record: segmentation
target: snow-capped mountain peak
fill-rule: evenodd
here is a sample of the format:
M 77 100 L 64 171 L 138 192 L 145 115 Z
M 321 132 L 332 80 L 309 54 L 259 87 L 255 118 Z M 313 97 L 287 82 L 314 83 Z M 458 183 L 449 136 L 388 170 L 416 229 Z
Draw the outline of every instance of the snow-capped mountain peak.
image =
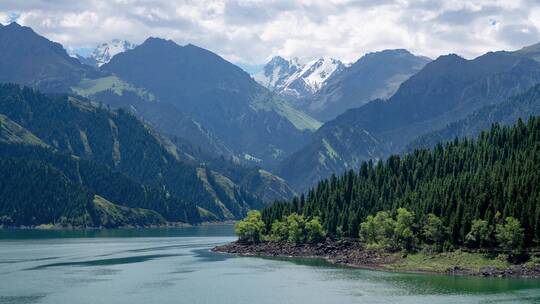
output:
M 254 75 L 254 79 L 264 86 L 272 90 L 279 89 L 288 80 L 290 76 L 298 71 L 303 67 L 298 58 L 293 58 L 288 60 L 280 56 L 275 56 L 265 65 L 262 71 Z
M 133 49 L 137 46 L 125 40 L 113 39 L 112 41 L 98 45 L 94 50 L 90 56 L 90 57 L 96 61 L 97 66 L 100 66 L 110 61 L 113 56 L 120 53 Z
M 331 58 L 325 57 L 313 60 L 304 65 L 302 69 L 291 76 L 285 86 L 290 86 L 295 81 L 300 78 L 304 80 L 307 85 L 308 89 L 313 93 L 317 92 L 323 85 L 326 80 L 337 71 L 341 70 L 344 66 L 341 61 Z
M 277 55 L 271 59 L 260 73 L 254 75 L 254 79 L 264 86 L 285 96 L 297 99 L 309 96 L 315 93 L 323 87 L 327 79 L 337 72 L 341 71 L 345 67 L 343 63 L 336 59 L 324 57 L 305 62 L 297 58 L 285 59 Z

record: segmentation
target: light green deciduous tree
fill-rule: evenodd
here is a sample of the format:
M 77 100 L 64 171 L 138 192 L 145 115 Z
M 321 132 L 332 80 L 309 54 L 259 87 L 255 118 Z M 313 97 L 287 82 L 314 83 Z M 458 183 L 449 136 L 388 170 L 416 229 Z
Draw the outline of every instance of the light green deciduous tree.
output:
M 434 214 L 428 214 L 425 225 L 424 224 L 423 231 L 424 239 L 428 245 L 432 246 L 433 249 L 437 251 L 442 251 L 444 243 L 448 234 L 448 229 L 444 225 L 442 221 L 439 217 Z
M 235 225 L 235 232 L 239 238 L 240 241 L 245 242 L 251 242 L 256 243 L 260 242 L 264 233 L 265 227 L 264 223 L 262 220 L 260 211 L 249 211 L 246 218 Z
M 513 251 L 521 249 L 523 241 L 524 235 L 524 230 L 521 226 L 520 221 L 513 217 L 507 217 L 504 224 L 498 224 L 496 227 L 496 238 L 499 244 L 503 249 L 509 253 Z
M 475 219 L 472 223 L 470 232 L 467 234 L 465 239 L 467 246 L 477 248 L 481 248 L 487 246 L 490 242 L 491 237 L 493 229 L 486 220 L 479 219 Z
M 324 240 L 326 236 L 326 233 L 318 217 L 315 217 L 306 223 L 307 239 L 308 243 L 316 243 L 320 242 Z

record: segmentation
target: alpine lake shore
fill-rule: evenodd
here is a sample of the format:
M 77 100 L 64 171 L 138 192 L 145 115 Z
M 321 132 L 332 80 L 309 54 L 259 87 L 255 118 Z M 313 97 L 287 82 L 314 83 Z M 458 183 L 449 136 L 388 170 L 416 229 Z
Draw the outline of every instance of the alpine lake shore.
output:
M 407 253 L 399 252 L 393 253 L 367 250 L 361 241 L 354 239 L 347 239 L 333 240 L 328 239 L 318 243 L 303 243 L 297 244 L 285 241 L 263 241 L 259 243 L 250 243 L 238 241 L 215 247 L 211 251 L 244 256 L 251 256 L 273 258 L 302 258 L 323 259 L 335 265 L 357 268 L 396 272 L 433 274 L 442 275 L 461 275 L 487 277 L 524 278 L 540 278 L 540 252 L 533 253 L 534 257 L 525 263 L 515 264 L 497 258 L 497 253 L 489 252 L 476 252 L 459 249 L 451 252 L 435 253 L 427 253 L 423 252 Z

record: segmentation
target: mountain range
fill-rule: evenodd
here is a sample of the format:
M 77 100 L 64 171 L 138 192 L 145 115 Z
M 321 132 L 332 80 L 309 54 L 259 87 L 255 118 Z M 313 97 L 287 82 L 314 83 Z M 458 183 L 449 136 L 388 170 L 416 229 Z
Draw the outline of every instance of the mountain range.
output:
M 374 100 L 358 108 L 350 110 L 323 125 L 315 134 L 309 144 L 286 159 L 276 171 L 298 190 L 305 190 L 321 178 L 350 169 L 356 169 L 361 161 L 372 159 L 383 159 L 390 154 L 403 152 L 408 143 L 419 136 L 444 127 L 467 116 L 484 106 L 497 104 L 516 94 L 521 93 L 540 82 L 540 64 L 532 59 L 507 52 L 491 52 L 470 61 L 453 54 L 442 56 L 429 63 L 420 71 L 401 84 L 398 90 L 387 100 Z
M 281 57 L 275 57 L 265 65 L 263 71 L 254 75 L 254 79 L 271 90 L 290 101 L 299 109 L 322 121 L 328 121 L 349 109 L 358 107 L 376 98 L 388 98 L 396 91 L 401 83 L 424 67 L 430 60 L 426 57 L 414 55 L 405 50 L 400 49 L 396 50 L 386 50 L 367 54 L 349 66 L 338 60 L 329 58 L 321 58 L 305 63 L 301 63 L 298 58 L 287 60 Z
M 493 123 L 510 124 L 521 118 L 539 113 L 540 47 L 536 44 L 514 52 L 491 52 L 469 60 L 454 54 L 441 56 L 434 60 L 399 49 L 368 53 L 349 66 L 329 57 L 306 62 L 275 57 L 266 65 L 263 72 L 253 76 L 213 52 L 190 44 L 182 46 L 170 40 L 152 37 L 137 46 L 121 40 L 99 45 L 90 57 L 77 59 L 70 56 L 61 45 L 44 38 L 29 28 L 13 23 L 0 28 L 0 84 L 0 93 L 0 166 L 3 171 L 0 194 L 11 200 L 0 205 L 0 225 L 26 225 L 53 224 L 108 227 L 162 225 L 174 222 L 194 223 L 238 219 L 250 210 L 288 199 L 328 176 L 357 168 L 365 160 L 376 161 L 420 147 L 434 147 L 438 142 L 477 135 Z M 19 184 L 31 190 L 32 196 L 13 191 Z M 38 217 L 33 210 L 41 210 Z
M 239 218 L 250 209 L 259 207 L 277 199 L 281 200 L 291 197 L 294 193 L 283 180 L 260 168 L 248 168 L 204 150 L 177 136 L 162 136 L 151 126 L 144 123 L 124 110 L 113 111 L 106 109 L 103 102 L 95 102 L 64 94 L 94 89 L 103 85 L 103 80 L 112 81 L 112 85 L 103 91 L 110 95 L 128 98 L 132 96 L 150 106 L 158 104 L 153 94 L 132 85 L 107 72 L 84 65 L 68 55 L 62 47 L 38 35 L 30 29 L 14 24 L 0 28 L 0 38 L 4 42 L 19 40 L 13 45 L 20 50 L 3 49 L 9 62 L 0 59 L 0 67 L 4 68 L 12 64 L 27 67 L 28 72 L 23 74 L 21 70 L 5 68 L 5 82 L 19 83 L 54 94 L 50 96 L 17 87 L 3 87 L 0 109 L 2 117 L 2 140 L 7 146 L 2 151 L 7 153 L 3 157 L 11 159 L 24 155 L 24 161 L 37 162 L 57 172 L 58 179 L 68 179 L 74 188 L 96 194 L 83 202 L 91 206 L 108 206 L 121 213 L 131 214 L 122 208 L 145 208 L 154 212 L 164 220 L 196 223 L 202 220 L 218 220 Z M 59 165 L 81 158 L 91 171 L 103 172 L 83 178 L 82 173 L 73 173 L 74 168 L 82 166 L 77 162 L 67 169 Z M 142 187 L 150 190 L 152 196 L 143 192 L 133 202 L 121 197 Z M 125 186 L 113 191 L 99 180 L 115 185 L 120 184 L 115 174 L 122 174 L 120 179 Z M 26 55 L 45 53 L 37 60 L 32 60 Z M 81 215 L 67 220 L 70 224 L 81 224 L 73 218 L 86 217 Z M 185 114 L 177 110 L 168 112 L 173 114 L 182 113 L 175 118 L 185 118 Z M 57 75 L 77 75 L 70 80 Z M 170 109 L 174 106 L 162 103 L 164 109 Z M 93 225 L 105 224 L 94 218 Z M 117 221 L 117 225 L 132 223 L 128 221 Z M 64 161 L 49 161 L 63 156 Z M 201 130 L 202 126 L 193 123 L 196 129 Z M 20 159 L 15 165 L 25 166 Z M 92 85 L 80 88 L 81 83 Z
M 192 45 L 180 46 L 169 40 L 150 38 L 135 48 L 114 56 L 111 61 L 97 68 L 86 65 L 69 56 L 61 46 L 35 33 L 32 29 L 13 23 L 0 29 L 4 56 L 0 61 L 0 69 L 5 72 L 2 82 L 12 82 L 30 86 L 46 92 L 56 92 L 75 93 L 115 107 L 121 106 L 132 110 L 135 114 L 151 123 L 160 131 L 166 134 L 185 138 L 212 152 L 222 154 L 239 162 L 270 168 L 309 140 L 310 134 L 320 126 L 319 122 L 260 85 L 238 67 L 209 51 Z M 19 52 L 28 49 L 32 52 Z M 16 65 L 24 68 L 15 69 Z
M 536 85 L 525 92 L 514 96 L 498 104 L 488 105 L 483 107 L 462 119 L 452 123 L 441 129 L 420 136 L 407 145 L 406 151 L 411 151 L 421 148 L 430 148 L 435 146 L 439 143 L 447 142 L 459 138 L 475 138 L 483 131 L 487 130 L 494 124 L 510 126 L 520 119 L 525 120 L 540 113 L 540 85 Z
M 213 53 L 193 45 L 180 46 L 172 41 L 155 38 L 150 38 L 134 49 L 117 55 L 108 63 L 102 66 L 101 70 L 112 73 L 131 84 L 149 91 L 158 101 L 172 106 L 197 121 L 222 142 L 234 155 L 242 160 L 270 167 L 278 162 L 286 155 L 297 149 L 309 139 L 309 135 L 321 125 L 318 121 L 295 109 L 285 101 L 258 84 L 243 70 Z M 181 137 L 185 135 L 171 123 L 171 128 L 162 131 Z

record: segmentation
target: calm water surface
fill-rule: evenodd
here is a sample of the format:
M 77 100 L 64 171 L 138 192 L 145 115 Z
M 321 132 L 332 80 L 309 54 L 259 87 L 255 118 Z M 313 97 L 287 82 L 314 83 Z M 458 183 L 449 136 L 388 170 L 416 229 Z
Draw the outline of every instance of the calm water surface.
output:
M 234 240 L 232 226 L 207 226 L 173 229 L 150 229 L 77 231 L 20 231 L 0 230 L 0 303 L 18 304 L 41 303 L 161 303 L 336 303 L 540 303 L 540 280 L 514 279 L 498 279 L 401 274 L 333 267 L 323 262 L 298 259 L 290 261 L 232 256 L 208 252 L 213 246 Z

